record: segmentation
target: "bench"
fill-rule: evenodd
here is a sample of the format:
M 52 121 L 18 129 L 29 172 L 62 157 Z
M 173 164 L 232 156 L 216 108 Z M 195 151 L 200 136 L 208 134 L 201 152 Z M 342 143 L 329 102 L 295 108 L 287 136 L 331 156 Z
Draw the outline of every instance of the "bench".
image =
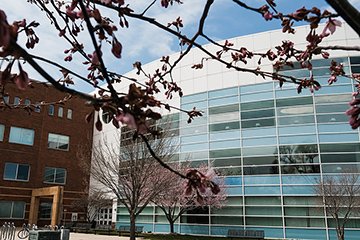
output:
M 233 229 L 229 229 L 227 235 L 227 237 L 232 238 L 243 238 L 260 239 L 264 239 L 265 235 L 263 230 L 245 230 Z
M 121 233 L 130 233 L 130 226 L 119 226 L 118 231 L 120 237 Z M 145 227 L 141 226 L 136 226 L 135 229 L 135 233 L 141 233 L 143 232 L 143 228 Z
M 81 232 L 85 231 L 87 233 L 91 228 L 92 224 L 90 223 L 76 223 L 75 226 L 71 227 L 71 231 L 77 232 Z
M 100 225 L 96 225 L 95 230 L 94 228 L 95 234 L 100 233 L 106 233 L 110 234 L 111 230 L 112 232 L 112 227 L 111 225 L 99 224 Z

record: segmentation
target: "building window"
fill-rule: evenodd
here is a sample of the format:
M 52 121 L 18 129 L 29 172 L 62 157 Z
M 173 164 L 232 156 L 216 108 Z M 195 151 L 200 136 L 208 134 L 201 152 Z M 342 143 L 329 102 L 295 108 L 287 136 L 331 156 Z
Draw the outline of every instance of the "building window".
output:
M 67 112 L 67 119 L 72 119 L 72 113 L 73 115 L 72 109 L 68 109 Z
M 19 97 L 15 97 L 14 100 L 14 105 L 19 105 L 20 103 L 20 98 Z
M 4 180 L 9 180 L 24 181 L 28 181 L 29 179 L 29 172 L 30 166 L 26 164 L 9 163 L 5 163 L 4 176 Z
M 3 96 L 3 101 L 5 104 L 9 104 L 9 96 Z
M 42 112 L 41 111 L 41 105 L 38 101 L 37 103 L 36 101 L 34 111 L 38 113 Z
M 26 106 L 30 106 L 31 105 L 31 101 L 29 99 L 25 99 L 24 103 Z
M 49 133 L 48 138 L 48 148 L 62 150 L 68 151 L 69 147 L 69 136 L 61 135 L 57 134 Z
M 24 219 L 25 207 L 25 202 L 19 201 L 0 201 L 0 219 Z
M 55 168 L 47 167 L 45 168 L 44 181 L 46 183 L 50 183 L 65 184 L 66 176 L 66 170 L 62 168 Z
M 1 124 L 0 125 L 0 141 L 3 141 L 4 133 L 5 126 Z
M 46 202 L 41 202 L 39 206 L 39 218 L 42 219 L 51 219 L 52 205 L 52 203 Z
M 34 142 L 34 131 L 33 129 L 29 129 L 16 127 L 11 127 L 10 129 L 10 133 L 9 142 L 12 143 L 16 143 L 21 144 L 28 145 L 32 146 Z
M 52 116 L 54 115 L 54 111 L 55 111 L 54 105 L 49 105 L 48 108 L 48 113 L 51 117 Z
M 58 117 L 63 117 L 63 107 L 59 107 L 58 110 Z
M 111 112 L 109 111 L 103 111 L 102 115 L 102 119 L 104 123 L 109 123 L 112 119 L 113 117 Z

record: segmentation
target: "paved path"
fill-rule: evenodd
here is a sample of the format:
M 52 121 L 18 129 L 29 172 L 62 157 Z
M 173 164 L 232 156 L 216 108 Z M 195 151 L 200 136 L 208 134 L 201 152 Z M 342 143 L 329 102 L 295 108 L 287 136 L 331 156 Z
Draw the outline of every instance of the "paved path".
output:
M 105 235 L 103 235 L 88 234 L 82 233 L 70 233 L 70 240 L 129 240 L 129 237 L 109 236 Z M 142 239 L 144 238 L 135 238 L 138 240 Z

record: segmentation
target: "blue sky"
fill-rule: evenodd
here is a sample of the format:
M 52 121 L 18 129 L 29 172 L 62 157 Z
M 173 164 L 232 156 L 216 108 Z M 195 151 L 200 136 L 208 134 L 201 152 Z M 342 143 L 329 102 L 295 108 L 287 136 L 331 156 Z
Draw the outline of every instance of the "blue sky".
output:
M 144 64 L 157 59 L 164 55 L 167 55 L 179 51 L 178 43 L 177 39 L 162 31 L 146 23 L 142 23 L 137 20 L 129 20 L 130 24 L 130 29 L 121 29 L 116 34 L 117 38 L 123 43 L 123 50 L 122 59 L 116 59 L 110 54 L 108 55 L 104 54 L 105 59 L 110 69 L 121 73 L 125 73 L 132 69 L 132 64 L 136 61 L 140 61 Z M 281 28 L 280 21 L 266 21 L 258 14 L 243 9 L 238 7 L 230 0 L 216 0 L 211 10 L 205 26 L 205 31 L 207 35 L 217 40 L 227 39 L 233 37 Z M 10 1 L 6 0 L 0 0 L 0 8 L 4 10 L 7 14 L 9 22 L 25 18 L 29 21 L 36 20 L 40 22 L 40 26 L 36 30 L 40 38 L 40 44 L 36 47 L 31 52 L 38 55 L 50 58 L 54 61 L 61 63 L 64 57 L 63 50 L 70 47 L 57 36 L 57 32 L 51 31 L 51 27 L 47 18 L 36 7 L 31 5 L 25 0 Z M 148 16 L 155 17 L 159 21 L 165 24 L 174 20 L 181 15 L 185 26 L 182 31 L 189 36 L 196 31 L 198 24 L 198 20 L 205 2 L 204 0 L 183 0 L 184 4 L 178 6 L 177 4 L 166 9 L 160 7 L 160 1 L 148 12 Z M 276 0 L 279 10 L 285 13 L 289 13 L 304 6 L 309 8 L 315 6 L 321 9 L 330 9 L 324 0 Z M 129 0 L 125 2 L 136 12 L 141 12 L 150 1 L 148 0 Z M 86 71 L 81 63 L 83 60 L 74 61 L 65 65 L 69 68 L 81 73 L 86 76 Z M 245 2 L 252 6 L 259 7 L 264 4 L 265 0 L 245 0 Z M 61 77 L 60 71 L 44 65 L 45 68 L 57 79 Z M 83 34 L 79 37 L 85 42 L 86 48 L 90 53 L 93 49 L 87 40 L 87 36 Z M 93 88 L 77 82 L 77 86 L 83 91 L 90 92 Z M 30 77 L 41 80 L 41 77 L 31 69 L 25 68 L 29 73 Z M 355 6 L 359 7 L 360 0 L 352 0 Z M 25 39 L 18 40 L 24 42 Z

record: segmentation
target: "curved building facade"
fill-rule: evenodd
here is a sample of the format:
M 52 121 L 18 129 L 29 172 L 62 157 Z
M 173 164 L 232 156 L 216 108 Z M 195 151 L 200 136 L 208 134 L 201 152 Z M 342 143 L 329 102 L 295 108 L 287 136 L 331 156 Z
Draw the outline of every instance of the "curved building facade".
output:
M 229 229 L 265 230 L 265 237 L 276 238 L 319 239 L 336 239 L 335 224 L 331 216 L 327 216 L 323 207 L 314 193 L 314 187 L 319 179 L 329 175 L 340 175 L 350 171 L 360 173 L 360 147 L 359 130 L 352 130 L 348 123 L 348 117 L 344 114 L 352 97 L 351 93 L 355 90 L 352 79 L 341 77 L 332 86 L 328 86 L 330 60 L 318 59 L 313 60 L 313 75 L 323 86 L 320 90 L 313 93 L 306 89 L 297 94 L 295 85 L 285 84 L 281 89 L 276 81 L 267 81 L 253 75 L 231 71 L 216 62 L 207 62 L 202 70 L 192 70 L 191 66 L 203 57 L 202 53 L 195 49 L 174 72 L 174 77 L 183 88 L 185 97 L 172 99 L 171 104 L 186 109 L 196 108 L 204 112 L 204 116 L 194 120 L 191 124 L 187 124 L 187 114 L 171 112 L 175 142 L 180 146 L 177 160 L 181 162 L 190 159 L 194 167 L 204 163 L 209 163 L 226 178 L 228 196 L 226 206 L 221 209 L 205 208 L 185 213 L 176 224 L 175 230 L 180 233 L 206 235 L 226 235 Z M 278 30 L 232 39 L 236 47 L 246 46 L 250 51 L 263 51 L 280 44 L 284 35 Z M 142 225 L 146 231 L 157 232 L 168 232 L 169 228 L 165 217 L 159 209 L 149 205 L 137 219 L 137 225 Z M 360 73 L 360 54 L 355 52 L 331 52 L 331 57 L 337 61 L 343 63 L 346 74 Z M 333 45 L 360 45 L 359 37 L 345 24 L 324 44 Z M 360 233 L 360 216 L 350 219 L 345 234 L 347 239 L 357 239 Z M 298 77 L 309 77 L 309 72 L 295 65 L 293 69 L 284 70 L 282 73 Z M 295 35 L 292 40 L 300 47 L 306 45 L 303 39 L 308 28 L 302 26 L 296 30 L 302 38 Z M 125 225 L 129 223 L 125 208 L 118 206 L 117 225 Z M 158 63 L 153 62 L 144 66 L 145 71 L 155 69 Z M 110 126 L 105 128 L 104 134 L 110 136 L 114 130 Z M 265 64 L 264 69 L 272 71 L 271 63 Z M 249 65 L 256 66 L 257 58 Z M 215 47 L 205 46 L 209 51 Z M 129 76 L 136 74 L 130 71 Z

